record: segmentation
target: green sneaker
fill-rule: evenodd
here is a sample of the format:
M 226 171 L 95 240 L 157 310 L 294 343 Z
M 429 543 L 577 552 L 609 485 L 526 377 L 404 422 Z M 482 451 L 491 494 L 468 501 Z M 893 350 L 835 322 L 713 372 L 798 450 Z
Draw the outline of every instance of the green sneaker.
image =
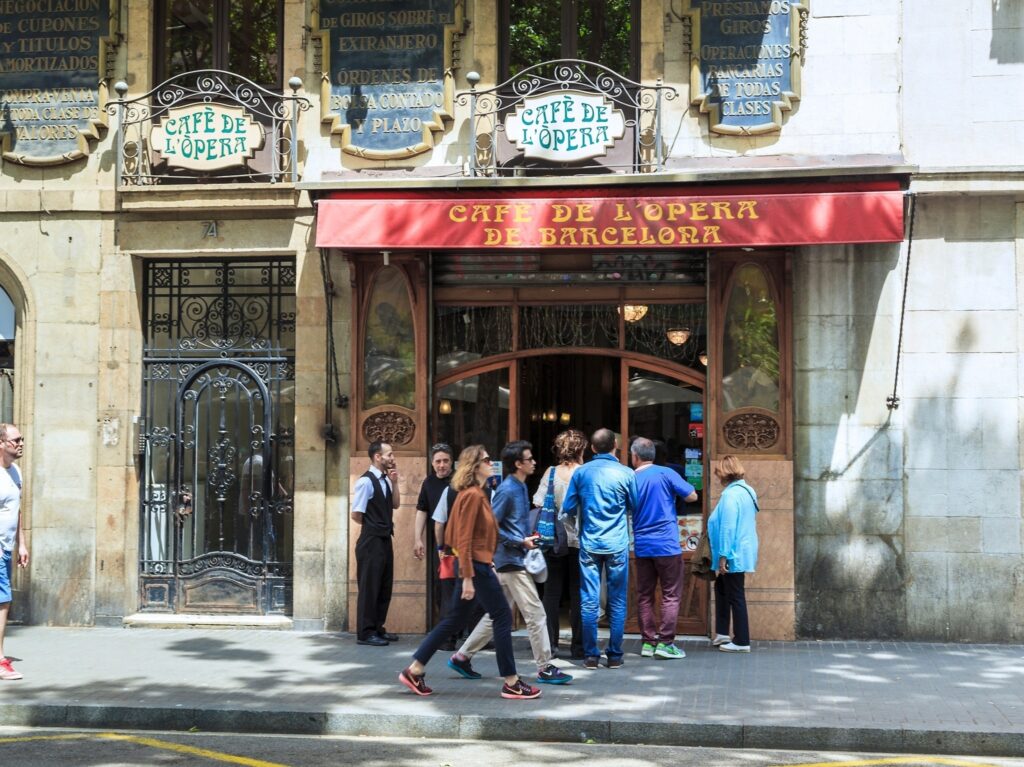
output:
M 686 657 L 684 651 L 683 651 L 673 644 L 659 643 L 654 652 L 654 656 L 661 659 L 681 659 Z
M 641 652 L 641 657 L 654 657 L 655 653 L 655 645 L 652 643 L 643 642 Z

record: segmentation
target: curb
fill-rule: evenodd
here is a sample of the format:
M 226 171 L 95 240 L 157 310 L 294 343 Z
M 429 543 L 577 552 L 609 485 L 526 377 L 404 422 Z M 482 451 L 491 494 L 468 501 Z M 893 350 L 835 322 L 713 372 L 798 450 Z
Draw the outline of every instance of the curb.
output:
M 530 720 L 531 740 L 547 742 L 578 742 L 752 749 L 853 751 L 883 753 L 969 754 L 973 756 L 1024 757 L 1024 732 L 887 728 L 804 727 L 788 725 L 744 724 L 713 724 L 689 721 L 662 723 L 541 717 Z M 0 726 L 90 729 L 129 729 L 289 735 L 390 736 L 467 740 L 508 740 L 510 718 L 472 715 L 390 715 L 304 711 L 266 711 L 233 709 L 27 704 L 0 705 Z

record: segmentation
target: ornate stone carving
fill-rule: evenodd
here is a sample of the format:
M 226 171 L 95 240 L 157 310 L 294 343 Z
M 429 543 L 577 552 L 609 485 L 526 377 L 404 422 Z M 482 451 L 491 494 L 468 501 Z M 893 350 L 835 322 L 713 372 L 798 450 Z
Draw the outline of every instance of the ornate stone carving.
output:
M 407 415 L 393 411 L 383 411 L 370 416 L 363 422 L 363 433 L 368 441 L 380 441 L 395 445 L 403 445 L 412 441 L 415 431 L 415 421 Z
M 779 440 L 781 429 L 780 425 L 776 419 L 770 416 L 757 413 L 747 413 L 730 417 L 723 426 L 723 433 L 725 441 L 731 448 L 739 450 L 766 450 L 774 446 Z

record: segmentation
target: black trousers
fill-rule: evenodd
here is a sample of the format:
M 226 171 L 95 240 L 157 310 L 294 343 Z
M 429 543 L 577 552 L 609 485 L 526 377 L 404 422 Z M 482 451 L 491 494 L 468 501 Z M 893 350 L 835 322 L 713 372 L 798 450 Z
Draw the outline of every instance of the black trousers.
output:
M 568 553 L 562 556 L 547 556 L 548 577 L 544 585 L 542 601 L 545 610 L 550 643 L 553 650 L 559 646 L 560 610 L 563 595 L 567 587 L 569 597 L 571 638 L 570 652 L 575 655 L 583 655 L 580 602 L 580 577 L 579 548 L 569 548 Z
M 732 619 L 733 643 L 739 646 L 746 646 L 750 645 L 748 618 L 744 587 L 745 572 L 719 574 L 714 582 L 714 586 L 716 601 L 716 633 L 723 635 L 729 635 L 729 627 L 730 613 Z
M 394 557 L 391 537 L 362 534 L 358 540 L 355 548 L 358 589 L 356 617 L 357 635 L 358 639 L 366 639 L 375 634 L 382 634 L 386 631 L 385 624 L 392 596 L 394 568 Z
M 438 579 L 441 591 L 441 621 L 456 608 L 461 598 L 461 584 L 459 590 L 459 596 L 455 598 L 456 585 L 462 583 L 458 577 L 450 579 Z M 474 606 L 466 627 L 452 634 L 447 642 L 457 646 L 467 636 L 486 613 L 477 601 L 473 601 Z

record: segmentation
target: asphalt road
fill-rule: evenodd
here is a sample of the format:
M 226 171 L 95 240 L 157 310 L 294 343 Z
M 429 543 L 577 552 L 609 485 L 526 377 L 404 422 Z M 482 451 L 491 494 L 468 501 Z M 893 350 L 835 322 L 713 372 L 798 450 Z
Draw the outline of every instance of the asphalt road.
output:
M 357 764 L 361 767 L 475 767 L 508 764 L 524 767 L 547 765 L 598 767 L 646 767 L 652 765 L 680 767 L 870 767 L 888 765 L 908 767 L 1024 767 L 1024 760 L 959 756 L 917 756 L 819 752 L 754 751 L 650 746 L 621 746 L 602 744 L 556 744 L 552 743 L 452 741 L 419 739 L 229 735 L 197 733 L 111 732 L 0 728 L 0 764 L 39 767 L 125 767 L 242 765 L 246 767 L 320 767 Z M 522 731 L 530 729 L 526 719 Z

